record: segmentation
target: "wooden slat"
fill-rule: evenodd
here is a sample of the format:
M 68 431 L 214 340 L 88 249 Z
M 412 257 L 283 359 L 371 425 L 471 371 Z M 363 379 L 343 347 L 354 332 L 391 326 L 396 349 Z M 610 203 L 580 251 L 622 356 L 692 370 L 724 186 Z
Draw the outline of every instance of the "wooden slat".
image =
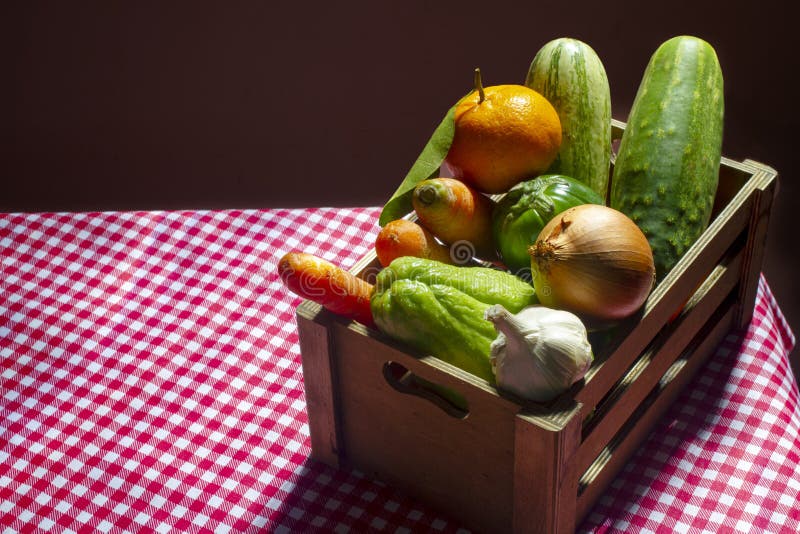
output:
M 717 312 L 696 338 L 696 343 L 689 347 L 665 376 L 657 391 L 642 406 L 640 414 L 627 425 L 584 474 L 579 481 L 579 492 L 576 509 L 576 519 L 578 523 L 584 518 L 601 494 L 645 438 L 695 374 L 699 370 L 734 324 L 735 300 L 728 299 Z
M 367 253 L 358 260 L 349 270 L 349 272 L 373 284 L 375 283 L 375 278 L 380 271 L 382 267 L 379 262 L 374 247 L 370 247 Z
M 333 346 L 330 337 L 329 323 L 322 315 L 327 314 L 319 305 L 306 301 L 297 308 L 297 321 L 310 434 L 312 446 L 312 457 L 334 467 L 339 467 L 341 452 L 338 434 L 337 388 L 333 362 Z
M 678 356 L 692 340 L 703 325 L 705 321 L 732 291 L 738 282 L 741 275 L 743 252 L 741 248 L 735 256 L 716 268 L 690 301 L 681 316 L 662 332 L 618 386 L 612 399 L 604 401 L 614 403 L 609 407 L 601 407 L 609 412 L 592 421 L 597 421 L 585 437 L 578 452 L 577 463 L 578 472 L 583 473 L 594 461 L 600 452 L 604 448 L 646 397 Z
M 583 404 L 586 410 L 592 410 L 653 339 L 668 320 L 689 298 L 748 224 L 753 201 L 752 196 L 753 185 L 749 183 L 738 195 L 733 202 L 723 211 L 653 292 L 645 304 L 642 316 L 633 318 L 624 337 L 607 357 L 598 357 L 599 362 L 587 374 L 585 386 L 576 393 L 575 399 Z

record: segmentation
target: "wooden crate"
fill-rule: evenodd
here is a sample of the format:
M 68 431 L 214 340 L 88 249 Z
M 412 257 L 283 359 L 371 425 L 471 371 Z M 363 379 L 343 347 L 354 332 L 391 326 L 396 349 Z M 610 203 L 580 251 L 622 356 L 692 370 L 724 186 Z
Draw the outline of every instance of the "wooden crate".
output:
M 499 393 L 489 383 L 429 355 L 418 353 L 361 324 L 346 321 L 311 302 L 301 303 L 297 312 L 313 457 L 333 466 L 352 467 L 397 487 L 476 530 L 488 532 L 572 532 L 671 403 L 731 328 L 746 326 L 751 317 L 764 251 L 768 221 L 777 182 L 776 171 L 754 161 L 736 162 L 723 157 L 712 224 L 648 298 L 642 313 L 619 327 L 613 339 L 599 352 L 585 379 L 550 404 L 522 403 Z M 361 260 L 351 271 L 367 279 L 380 269 L 373 252 Z M 453 389 L 469 403 L 466 413 L 438 395 L 436 385 Z M 619 139 L 625 124 L 614 121 L 614 135 Z

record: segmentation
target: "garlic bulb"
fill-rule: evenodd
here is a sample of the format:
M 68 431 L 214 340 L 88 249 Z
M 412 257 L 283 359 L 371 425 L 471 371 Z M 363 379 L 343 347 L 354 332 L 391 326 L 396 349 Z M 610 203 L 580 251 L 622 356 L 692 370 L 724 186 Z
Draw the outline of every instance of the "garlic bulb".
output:
M 490 356 L 498 387 L 525 399 L 540 402 L 549 401 L 565 391 L 584 376 L 593 361 L 592 349 L 588 340 L 586 328 L 577 316 L 569 312 L 551 309 L 543 306 L 528 306 L 514 316 L 501 305 L 492 305 L 485 311 L 485 318 L 493 323 L 499 335 L 490 345 Z

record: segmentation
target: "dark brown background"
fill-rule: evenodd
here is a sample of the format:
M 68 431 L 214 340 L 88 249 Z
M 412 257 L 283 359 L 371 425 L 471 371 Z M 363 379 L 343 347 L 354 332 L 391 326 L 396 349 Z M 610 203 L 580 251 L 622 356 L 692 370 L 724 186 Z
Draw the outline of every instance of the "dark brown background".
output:
M 659 43 L 674 35 L 686 33 L 702 36 L 716 47 L 725 75 L 726 125 L 723 154 L 734 159 L 752 158 L 777 168 L 781 177 L 781 190 L 770 233 L 765 273 L 792 325 L 799 326 L 795 255 L 798 202 L 795 120 L 796 28 L 782 1 L 712 2 L 674 0 L 658 5 L 643 2 L 463 2 L 380 1 L 366 2 L 5 2 L 0 5 L 0 211 L 99 210 L 380 205 L 390 195 L 449 106 L 470 87 L 473 67 L 480 65 L 487 85 L 522 82 L 532 56 L 544 42 L 559 36 L 574 36 L 592 45 L 603 60 L 611 83 L 614 118 L 625 120 L 647 60 Z

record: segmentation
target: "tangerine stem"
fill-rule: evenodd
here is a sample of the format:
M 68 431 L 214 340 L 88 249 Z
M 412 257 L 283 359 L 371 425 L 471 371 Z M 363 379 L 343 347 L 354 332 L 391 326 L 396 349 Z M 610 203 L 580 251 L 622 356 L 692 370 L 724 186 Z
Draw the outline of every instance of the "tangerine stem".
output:
M 482 83 L 480 68 L 475 68 L 474 79 L 474 86 L 478 91 L 479 95 L 479 99 L 478 104 L 482 103 L 485 99 L 485 93 L 483 88 Z

